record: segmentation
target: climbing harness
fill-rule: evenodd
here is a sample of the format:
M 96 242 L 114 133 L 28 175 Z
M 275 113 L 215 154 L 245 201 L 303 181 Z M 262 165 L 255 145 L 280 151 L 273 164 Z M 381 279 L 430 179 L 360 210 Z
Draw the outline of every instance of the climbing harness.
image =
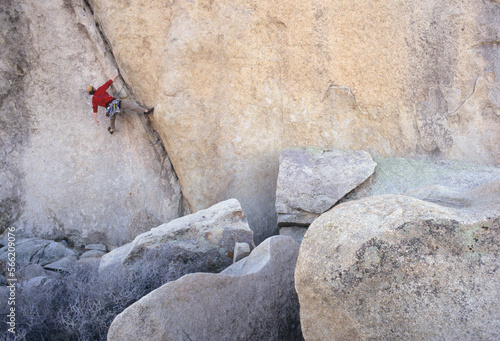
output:
M 120 110 L 121 100 L 117 99 L 115 99 L 107 106 L 106 111 L 106 115 L 107 117 L 111 117 L 118 113 L 120 113 Z

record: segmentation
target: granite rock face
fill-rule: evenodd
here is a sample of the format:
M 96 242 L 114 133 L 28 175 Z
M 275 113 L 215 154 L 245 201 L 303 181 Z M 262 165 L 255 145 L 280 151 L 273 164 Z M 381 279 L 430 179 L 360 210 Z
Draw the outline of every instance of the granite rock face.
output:
M 142 102 L 156 105 L 153 122 L 165 143 L 187 199 L 194 212 L 231 197 L 240 199 L 258 243 L 276 232 L 275 189 L 281 150 L 288 148 L 313 146 L 326 149 L 365 150 L 374 156 L 395 157 L 421 155 L 498 165 L 500 161 L 500 66 L 498 62 L 500 27 L 500 4 L 496 1 L 459 1 L 415 0 L 381 3 L 370 0 L 288 1 L 224 1 L 90 0 L 95 15 L 110 43 L 121 71 Z
M 179 218 L 137 236 L 132 242 L 114 250 L 103 256 L 99 268 L 100 273 L 112 273 L 116 268 L 128 267 L 132 268 L 136 262 L 142 259 L 157 259 L 163 262 L 170 260 L 191 264 L 189 272 L 203 271 L 208 272 L 218 272 L 232 264 L 235 245 L 239 242 L 247 244 L 254 248 L 253 233 L 249 228 L 246 216 L 239 203 L 236 199 L 231 199 L 215 205 L 205 210 L 201 210 L 193 214 Z
M 495 181 L 461 194 L 465 204 L 458 207 L 444 206 L 404 196 L 392 195 L 377 196 L 344 203 L 319 217 L 310 227 L 302 242 L 295 275 L 301 310 L 301 320 L 304 337 L 308 340 L 348 340 L 394 339 L 493 340 L 500 335 L 500 320 L 498 286 L 500 278 L 497 270 L 500 252 L 500 181 Z
M 367 152 L 345 152 L 334 150 L 310 149 L 289 149 L 282 152 L 280 158 L 280 165 L 277 184 L 276 197 L 276 209 L 278 216 L 278 226 L 308 226 L 314 219 L 334 206 L 338 200 L 362 183 L 374 172 L 376 164 Z
M 245 258 L 218 274 L 206 274 L 200 273 L 187 275 L 176 281 L 168 283 L 139 300 L 115 318 L 108 333 L 108 340 L 212 340 L 216 341 L 227 340 L 302 340 L 299 319 L 299 308 L 294 286 L 293 272 L 300 246 L 289 237 L 276 236 L 268 239 L 255 248 L 249 257 Z
M 111 246 L 122 245 L 141 233 L 179 216 L 182 210 L 179 203 L 180 187 L 168 159 L 164 159 L 163 171 L 138 116 L 127 113 L 117 119 L 117 132 L 111 136 L 107 131 L 108 123 L 100 108 L 98 119 L 100 127 L 93 122 L 91 98 L 85 91 L 86 85 L 100 86 L 118 70 L 109 49 L 97 29 L 92 13 L 82 0 L 2 1 L 0 16 L 0 112 L 0 234 L 6 227 L 15 226 L 18 236 L 57 239 L 67 238 L 79 245 L 91 243 L 105 243 Z M 123 85 L 119 79 L 110 93 L 117 93 Z M 126 86 L 119 96 L 128 94 Z

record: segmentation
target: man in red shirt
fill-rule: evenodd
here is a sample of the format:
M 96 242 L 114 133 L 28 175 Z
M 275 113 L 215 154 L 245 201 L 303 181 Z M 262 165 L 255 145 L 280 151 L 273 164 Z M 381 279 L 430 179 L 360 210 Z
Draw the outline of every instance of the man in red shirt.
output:
M 108 127 L 108 130 L 112 135 L 115 129 L 115 125 L 116 115 L 120 113 L 119 109 L 128 109 L 140 113 L 149 114 L 153 112 L 154 108 L 146 109 L 129 101 L 116 99 L 108 94 L 107 90 L 114 81 L 118 76 L 116 73 L 112 78 L 96 90 L 91 85 L 87 86 L 87 92 L 91 95 L 93 95 L 92 99 L 92 103 L 94 116 L 94 120 L 98 126 L 99 122 L 97 121 L 97 117 L 98 105 L 107 109 L 107 114 L 110 118 L 110 127 Z M 118 108 L 118 112 L 114 112 L 113 108 Z

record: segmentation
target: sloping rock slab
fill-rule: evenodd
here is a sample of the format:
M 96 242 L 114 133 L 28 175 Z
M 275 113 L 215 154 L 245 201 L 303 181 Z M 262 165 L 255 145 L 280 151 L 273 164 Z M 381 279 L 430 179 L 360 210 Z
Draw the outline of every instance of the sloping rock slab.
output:
M 76 253 L 72 250 L 59 243 L 54 241 L 36 238 L 27 238 L 17 241 L 15 249 L 17 264 L 30 263 L 40 264 L 42 266 L 49 264 L 68 256 L 76 256 Z M 0 251 L 0 259 L 6 260 L 8 257 L 8 246 L 1 248 Z
M 239 203 L 236 199 L 230 199 L 215 205 L 210 208 L 172 221 L 137 236 L 132 243 L 127 244 L 110 252 L 102 257 L 99 269 L 102 272 L 126 265 L 132 265 L 142 259 L 178 260 L 192 264 L 192 272 L 200 271 L 213 272 L 218 272 L 232 264 L 235 243 L 242 242 L 249 244 L 253 249 L 255 245 L 253 239 L 253 233 L 249 227 L 246 216 Z
M 500 298 L 498 291 L 500 276 L 498 269 L 500 250 L 500 182 L 496 181 L 468 193 L 476 198 L 476 203 L 462 208 L 447 207 L 405 196 L 393 195 L 377 196 L 341 204 L 317 219 L 310 227 L 303 240 L 296 270 L 296 288 L 300 299 L 302 328 L 306 340 L 497 340 L 500 333 Z
M 286 226 L 308 225 L 317 217 L 332 207 L 341 198 L 366 180 L 374 171 L 376 164 L 368 153 L 363 151 L 352 151 L 344 152 L 335 150 L 310 149 L 289 149 L 281 152 L 276 194 L 276 210 L 278 214 L 278 223 L 279 227 Z
M 423 195 L 420 189 L 426 187 L 442 187 L 442 194 L 446 191 L 450 192 L 451 206 L 455 205 L 456 199 L 452 199 L 455 193 L 468 191 L 489 182 L 500 179 L 500 168 L 470 162 L 447 160 L 435 160 L 411 158 L 382 158 L 375 158 L 377 166 L 372 176 L 366 181 L 344 197 L 341 201 L 356 200 L 364 197 L 391 194 L 403 194 L 425 200 L 433 201 L 432 196 Z M 441 203 L 446 203 L 446 199 L 441 197 Z
M 290 237 L 276 236 L 266 240 L 253 250 L 250 256 L 236 263 L 220 274 L 204 274 L 200 273 L 187 275 L 176 281 L 171 282 L 152 292 L 128 308 L 114 319 L 108 334 L 108 341 L 137 340 L 202 340 L 206 341 L 243 340 L 301 340 L 298 299 L 295 292 L 293 274 L 298 253 L 299 245 Z

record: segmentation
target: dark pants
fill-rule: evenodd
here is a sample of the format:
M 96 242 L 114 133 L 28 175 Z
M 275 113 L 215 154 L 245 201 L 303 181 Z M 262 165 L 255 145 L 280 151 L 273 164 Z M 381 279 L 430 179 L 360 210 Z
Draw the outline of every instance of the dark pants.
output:
M 136 112 L 140 114 L 143 113 L 146 109 L 128 100 L 121 100 L 121 103 L 120 108 L 121 112 L 114 115 L 110 117 L 110 126 L 112 130 L 115 130 L 115 124 L 116 116 L 122 113 L 123 110 L 131 110 Z

